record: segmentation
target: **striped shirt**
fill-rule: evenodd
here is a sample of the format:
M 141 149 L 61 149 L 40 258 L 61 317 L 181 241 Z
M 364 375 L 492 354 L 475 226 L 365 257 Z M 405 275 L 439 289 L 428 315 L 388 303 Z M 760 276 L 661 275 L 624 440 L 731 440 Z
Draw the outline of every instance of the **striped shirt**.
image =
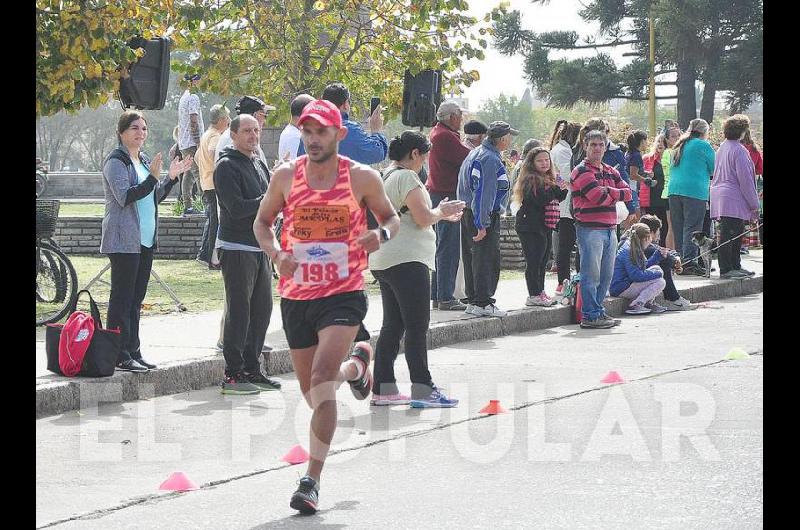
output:
M 570 187 L 572 192 L 573 216 L 578 225 L 586 228 L 605 229 L 612 228 L 617 225 L 616 205 L 617 201 L 630 201 L 632 197 L 631 189 L 621 177 L 618 171 L 605 163 L 601 163 L 601 167 L 595 166 L 584 160 L 572 171 Z
M 351 160 L 339 154 L 338 176 L 333 186 L 327 190 L 311 189 L 306 176 L 307 155 L 302 155 L 295 160 L 295 173 L 290 192 L 283 210 L 284 221 L 281 236 L 281 249 L 292 254 L 300 264 L 292 277 L 281 276 L 278 288 L 281 297 L 296 300 L 312 300 L 364 289 L 363 271 L 368 267 L 367 252 L 357 243 L 357 239 L 367 230 L 366 209 L 358 203 L 351 188 L 350 169 Z

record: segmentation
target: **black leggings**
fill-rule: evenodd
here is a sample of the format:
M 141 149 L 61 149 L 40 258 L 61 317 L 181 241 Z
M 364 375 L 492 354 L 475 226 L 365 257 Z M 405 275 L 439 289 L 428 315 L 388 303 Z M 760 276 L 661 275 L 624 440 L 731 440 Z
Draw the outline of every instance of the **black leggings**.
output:
M 381 395 L 399 394 L 394 373 L 394 363 L 399 351 L 400 340 L 405 335 L 404 341 L 405 357 L 410 374 L 412 399 L 424 399 L 430 396 L 433 384 L 428 368 L 426 336 L 430 320 L 429 294 L 430 290 L 430 272 L 427 266 L 418 262 L 407 262 L 382 270 L 371 270 L 373 276 L 378 280 L 382 297 L 383 321 L 375 352 L 373 393 Z
M 525 276 L 526 284 L 529 296 L 536 296 L 544 291 L 544 283 L 546 270 L 546 266 L 550 253 L 552 241 L 552 231 L 548 229 L 546 233 L 530 232 L 518 232 L 518 236 L 521 243 L 526 262 Z
M 559 284 L 563 284 L 563 281 L 570 278 L 571 270 L 571 254 L 576 242 L 576 232 L 574 222 L 572 218 L 561 217 L 559 221 L 557 236 L 559 241 L 558 253 L 556 257 L 556 264 L 558 271 L 558 278 Z M 576 272 L 580 272 L 580 256 L 576 247 L 576 258 L 575 262 Z
M 141 358 L 139 334 L 139 329 L 141 305 L 145 297 L 149 281 L 153 258 L 153 249 L 141 246 L 139 254 L 113 253 L 108 254 L 111 264 L 111 290 L 109 299 L 106 328 L 111 329 L 119 328 L 121 337 L 121 351 L 116 361 L 120 362 L 135 358 Z

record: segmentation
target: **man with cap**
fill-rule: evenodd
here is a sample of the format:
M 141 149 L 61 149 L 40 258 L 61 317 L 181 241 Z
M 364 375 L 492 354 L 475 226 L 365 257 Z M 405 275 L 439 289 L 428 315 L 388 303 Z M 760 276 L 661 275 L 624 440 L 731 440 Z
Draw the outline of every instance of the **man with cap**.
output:
M 370 133 L 365 132 L 360 123 L 349 119 L 349 114 L 351 107 L 349 90 L 343 83 L 330 83 L 324 90 L 321 99 L 332 102 L 338 109 L 342 117 L 343 123 L 347 130 L 346 136 L 341 140 L 338 149 L 338 153 L 362 164 L 376 164 L 386 159 L 388 152 L 388 142 L 383 132 L 383 120 L 380 105 L 370 116 L 368 121 Z M 306 154 L 304 147 L 301 141 L 299 154 Z
M 285 162 L 293 160 L 299 156 L 301 141 L 301 134 L 297 124 L 305 105 L 314 100 L 313 97 L 307 94 L 300 94 L 293 99 L 290 105 L 291 120 L 286 126 L 281 133 L 279 139 L 277 165 L 281 164 Z
M 254 96 L 243 96 L 237 103 L 235 108 L 237 115 L 244 114 L 249 114 L 257 120 L 260 130 L 263 126 L 267 112 L 276 110 L 274 106 L 265 104 L 262 100 Z M 223 150 L 233 145 L 229 128 L 221 135 L 217 145 L 215 156 L 215 160 L 219 160 L 221 154 Z M 260 159 L 267 165 L 267 159 L 260 145 L 258 145 L 257 153 Z
M 467 203 L 462 219 L 461 238 L 466 294 L 469 302 L 465 312 L 478 316 L 491 316 L 504 317 L 506 313 L 497 307 L 493 298 L 499 279 L 501 255 L 499 242 L 500 222 L 500 212 L 510 188 L 501 153 L 511 146 L 512 138 L 520 133 L 504 121 L 495 121 L 489 125 L 486 137 L 478 148 L 469 153 L 459 169 L 457 198 Z
M 177 143 L 183 159 L 189 156 L 194 157 L 200 142 L 200 138 L 204 131 L 203 121 L 199 96 L 195 93 L 200 79 L 200 74 L 186 74 L 183 78 L 186 88 L 179 101 L 178 110 L 178 136 Z M 198 166 L 195 158 L 189 171 L 184 173 L 181 184 L 181 193 L 184 206 L 184 216 L 198 213 L 192 206 L 192 191 L 194 183 L 198 178 Z
M 487 128 L 481 121 L 475 120 L 470 120 L 463 126 L 464 134 L 464 145 L 468 147 L 471 150 L 478 147 L 486 136 Z
M 431 149 L 429 156 L 429 174 L 426 184 L 434 209 L 442 200 L 455 198 L 458 181 L 458 173 L 463 161 L 470 152 L 470 148 L 462 143 L 459 132 L 462 124 L 463 112 L 458 103 L 452 100 L 443 101 L 437 110 L 437 122 L 430 134 Z M 459 262 L 459 249 L 460 227 L 458 223 L 441 221 L 434 225 L 436 237 L 435 269 L 432 273 L 431 284 L 432 309 L 449 310 L 464 310 L 467 306 L 454 298 L 455 284 Z
M 320 477 L 337 424 L 336 388 L 347 380 L 356 399 L 363 400 L 369 396 L 372 386 L 370 367 L 372 349 L 368 342 L 358 342 L 350 353 L 352 343 L 369 337 L 362 323 L 368 307 L 363 274 L 368 264 L 367 254 L 376 251 L 399 231 L 399 219 L 385 192 L 379 171 L 338 154 L 338 146 L 348 133 L 338 107 L 328 100 L 316 100 L 306 105 L 298 121 L 307 154 L 277 168 L 260 208 L 253 228 L 260 246 L 275 264 L 280 274 L 281 314 L 294 368 L 305 400 L 313 411 L 310 427 L 310 458 L 306 473 L 290 500 L 290 507 L 308 515 L 317 512 Z M 281 240 L 276 242 L 273 223 L 280 211 L 285 216 Z M 380 226 L 370 231 L 367 226 L 367 208 L 372 212 Z

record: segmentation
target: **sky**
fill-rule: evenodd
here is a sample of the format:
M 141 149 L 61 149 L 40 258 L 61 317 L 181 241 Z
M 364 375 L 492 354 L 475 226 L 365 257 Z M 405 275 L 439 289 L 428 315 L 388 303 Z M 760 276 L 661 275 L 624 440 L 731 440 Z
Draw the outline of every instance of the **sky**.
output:
M 483 61 L 473 60 L 466 62 L 467 70 L 477 69 L 482 77 L 465 91 L 462 97 L 468 98 L 470 110 L 477 110 L 485 100 L 497 96 L 501 93 L 521 97 L 528 86 L 522 69 L 523 59 L 521 55 L 511 57 L 502 55 L 492 47 L 491 38 Z M 577 31 L 582 38 L 588 35 L 597 36 L 599 24 L 588 24 L 577 15 L 581 7 L 580 0 L 551 0 L 547 5 L 533 4 L 528 0 L 511 0 L 509 10 L 519 10 L 522 15 L 522 24 L 524 28 L 537 32 L 554 31 Z M 469 0 L 470 7 L 469 14 L 479 19 L 499 3 L 499 0 Z M 613 57 L 618 66 L 628 63 L 633 59 L 621 55 L 632 48 L 626 45 L 615 48 L 602 48 Z M 593 50 L 579 50 L 572 52 L 550 52 L 551 58 L 575 58 L 597 53 Z

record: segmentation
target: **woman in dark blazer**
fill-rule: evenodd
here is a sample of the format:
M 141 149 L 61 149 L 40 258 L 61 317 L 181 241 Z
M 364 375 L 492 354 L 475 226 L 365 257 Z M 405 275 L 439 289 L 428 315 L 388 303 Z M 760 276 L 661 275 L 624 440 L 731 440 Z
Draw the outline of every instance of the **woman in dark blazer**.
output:
M 111 285 L 107 321 L 107 329 L 119 328 L 121 335 L 121 352 L 117 362 L 117 370 L 144 372 L 157 367 L 142 358 L 139 337 L 139 323 L 141 304 L 145 296 L 157 242 L 158 204 L 166 198 L 179 175 L 191 165 L 192 158 L 172 161 L 167 177 L 159 181 L 163 156 L 158 152 L 151 161 L 141 150 L 147 136 L 147 124 L 143 115 L 136 111 L 125 111 L 119 119 L 117 128 L 118 146 L 107 157 L 103 166 L 103 183 L 105 199 L 105 212 L 102 226 L 101 253 L 108 255 L 111 262 Z

